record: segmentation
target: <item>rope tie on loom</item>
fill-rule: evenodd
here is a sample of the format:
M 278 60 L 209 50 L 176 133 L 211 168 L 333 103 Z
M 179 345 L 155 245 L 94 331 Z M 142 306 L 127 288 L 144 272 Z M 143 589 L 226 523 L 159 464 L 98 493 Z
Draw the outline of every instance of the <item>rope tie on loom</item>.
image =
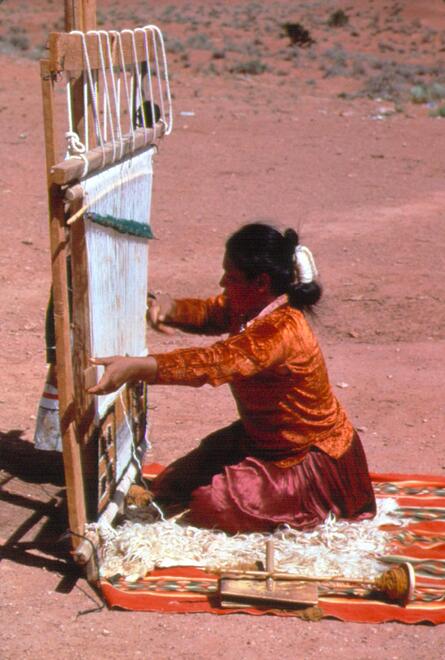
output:
M 163 124 L 166 136 L 172 131 L 172 105 L 165 46 L 162 33 L 156 25 L 148 25 L 134 30 L 127 29 L 120 31 L 91 30 L 86 33 L 74 30 L 70 33 L 78 36 L 81 41 L 84 64 L 84 102 L 85 146 L 80 140 L 73 127 L 71 93 L 70 84 L 67 85 L 69 124 L 70 129 L 67 135 L 69 156 L 83 159 L 85 166 L 83 177 L 88 173 L 88 165 L 85 154 L 89 150 L 88 137 L 89 97 L 90 99 L 97 144 L 102 149 L 102 167 L 105 162 L 105 143 L 110 132 L 113 153 L 112 162 L 123 155 L 123 138 L 121 122 L 120 91 L 122 81 L 129 114 L 131 117 L 133 91 L 130 92 L 126 74 L 116 80 L 116 76 L 111 43 L 111 34 L 117 41 L 121 72 L 125 74 L 126 67 L 122 43 L 122 35 L 129 35 L 133 54 L 133 62 L 131 78 L 131 88 L 135 87 L 136 102 L 143 107 L 144 101 L 144 86 L 141 66 L 137 60 L 136 33 L 142 34 L 146 58 L 148 91 L 152 117 L 156 117 L 154 98 L 154 85 L 150 59 L 149 38 L 152 45 L 160 107 L 160 116 L 159 121 Z M 96 38 L 99 61 L 99 69 L 102 77 L 103 89 L 103 126 L 100 119 L 98 80 L 93 74 L 88 49 L 87 36 Z M 131 120 L 129 129 L 133 145 L 135 134 Z M 167 103 L 168 123 L 165 116 L 164 90 Z M 141 112 L 143 127 L 147 128 L 145 113 Z M 156 120 L 153 124 L 154 138 L 156 140 Z M 113 108 L 117 122 L 115 126 L 113 119 Z M 164 80 L 165 90 L 163 89 L 162 76 Z
M 295 250 L 295 261 L 299 284 L 308 284 L 312 282 L 317 278 L 318 274 L 314 258 L 310 250 L 306 246 L 298 245 Z
M 138 62 L 135 35 L 136 31 L 142 32 L 144 35 L 144 43 L 147 53 L 147 40 L 145 31 L 140 28 L 139 29 L 123 31 L 124 32 L 129 32 L 131 36 L 132 49 L 133 53 L 136 85 L 137 104 L 143 108 L 144 100 L 141 69 Z M 152 112 L 154 112 L 154 105 L 152 99 L 151 72 L 149 64 L 149 60 L 147 60 L 147 72 L 149 81 Z M 146 122 L 145 113 L 142 109 L 141 117 L 142 117 L 143 128 L 146 129 Z M 155 137 L 156 131 L 155 123 L 153 123 L 154 138 Z
M 92 74 L 85 33 L 78 31 L 73 31 L 70 33 L 80 37 L 82 45 L 82 49 L 85 63 L 87 76 L 91 98 L 92 104 L 91 103 L 97 139 L 102 150 L 102 166 L 105 162 L 105 151 L 103 138 L 100 124 L 99 115 L 97 104 L 97 94 L 94 80 Z M 69 114 L 70 120 L 72 123 L 71 108 L 71 103 L 69 106 Z M 95 31 L 90 31 L 86 34 L 99 34 Z M 85 114 L 87 119 L 88 114 L 87 111 Z
M 130 35 L 132 47 L 134 62 L 131 75 L 131 96 L 128 95 L 128 91 L 126 89 L 128 108 L 130 108 L 133 97 L 134 82 L 136 82 L 136 93 L 142 100 L 141 83 L 139 72 L 137 66 L 136 48 L 135 44 L 134 31 L 129 29 L 125 29 L 120 32 L 121 36 L 119 42 L 121 59 L 124 60 L 121 37 L 126 34 Z M 132 144 L 134 147 L 135 133 L 132 126 L 134 122 L 130 122 L 131 126 Z M 125 77 L 125 86 L 128 86 Z M 132 116 L 131 111 L 129 116 Z
M 67 156 L 82 159 L 84 163 L 84 168 L 82 176 L 87 176 L 89 164 L 86 155 L 87 147 L 80 139 L 78 133 L 74 131 L 73 123 L 72 110 L 71 85 L 68 80 L 66 87 L 67 97 L 68 117 L 69 129 L 65 134 L 67 141 Z
M 144 28 L 136 28 L 134 33 L 139 32 L 143 34 L 144 42 L 144 46 L 146 58 L 147 66 L 147 73 L 149 92 L 149 97 L 151 110 L 153 129 L 153 141 L 157 140 L 156 139 L 156 130 L 155 109 L 153 97 L 153 89 L 151 69 L 150 62 L 150 57 L 148 43 L 148 39 L 147 30 Z M 146 120 L 145 113 L 146 112 L 142 111 L 142 118 L 144 129 L 146 129 Z M 156 58 L 156 50 L 155 41 L 153 41 L 153 45 L 155 56 Z M 161 98 L 162 100 L 162 93 Z
M 122 33 L 117 31 L 112 31 L 112 33 L 115 37 L 117 39 L 119 55 L 121 70 L 125 72 L 125 61 L 123 48 L 122 41 Z M 125 98 L 127 104 L 127 108 L 131 108 L 130 92 L 128 84 L 127 76 L 123 76 Z M 129 129 L 131 134 L 131 142 L 133 146 L 135 139 L 135 134 L 132 121 L 130 121 Z
M 116 82 L 115 69 L 114 71 L 110 36 L 110 32 L 103 31 L 106 39 L 107 55 L 110 66 L 110 71 L 112 87 L 114 105 L 116 116 L 116 131 L 120 147 L 119 154 L 119 159 L 122 159 L 123 149 L 123 139 L 121 121 L 121 111 L 119 99 L 119 78 L 117 84 Z
M 97 39 L 98 50 L 104 91 L 103 98 L 103 133 L 104 141 L 107 142 L 108 138 L 108 126 L 107 121 L 109 121 L 110 132 L 111 136 L 112 149 L 113 151 L 112 162 L 114 162 L 116 157 L 116 148 L 114 130 L 111 109 L 107 76 L 102 41 L 103 34 L 108 41 L 107 31 L 99 30 L 97 31 L 92 31 L 95 35 Z
M 151 31 L 152 35 L 156 69 L 159 73 L 159 67 L 158 55 L 156 45 L 156 35 L 157 35 L 161 50 L 164 73 L 165 89 L 168 106 L 169 123 L 167 125 L 164 119 L 165 115 L 164 98 L 162 92 L 162 87 L 159 74 L 157 75 L 160 95 L 161 111 L 161 120 L 165 127 L 165 134 L 168 135 L 171 133 L 173 126 L 173 120 L 171 94 L 169 80 L 167 60 L 164 39 L 161 30 L 156 25 L 147 25 L 144 29 Z
M 89 165 L 88 160 L 86 156 L 86 146 L 82 142 L 78 134 L 75 131 L 71 130 L 64 133 L 67 140 L 67 153 L 70 157 L 83 159 L 84 165 L 84 169 L 82 174 L 83 178 L 88 173 L 88 169 Z M 71 119 L 71 113 L 70 116 Z

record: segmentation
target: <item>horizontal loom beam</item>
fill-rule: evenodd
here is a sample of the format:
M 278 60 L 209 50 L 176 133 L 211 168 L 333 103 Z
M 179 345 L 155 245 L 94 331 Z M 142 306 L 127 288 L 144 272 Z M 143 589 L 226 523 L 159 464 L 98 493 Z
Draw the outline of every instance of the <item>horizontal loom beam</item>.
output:
M 152 128 L 140 128 L 135 130 L 133 137 L 129 134 L 122 138 L 122 156 L 117 159 L 116 154 L 121 154 L 121 145 L 120 141 L 116 141 L 115 148 L 115 152 L 113 155 L 113 144 L 107 143 L 103 147 L 96 147 L 85 154 L 88 164 L 88 173 L 94 172 L 106 167 L 129 155 L 136 153 L 155 144 L 158 139 L 162 137 L 165 131 L 165 127 L 164 123 L 159 121 L 155 126 L 155 130 Z M 85 163 L 83 158 L 71 157 L 52 166 L 50 170 L 50 176 L 52 183 L 59 185 L 65 185 L 77 180 L 82 177 L 85 169 Z
M 84 59 L 82 42 L 79 35 L 57 32 L 52 32 L 49 36 L 48 43 L 49 53 L 48 57 L 49 63 L 49 70 L 53 73 L 59 73 L 65 71 L 73 71 L 78 72 L 87 68 Z M 86 42 L 91 69 L 101 69 L 101 62 L 97 37 L 93 34 L 86 34 Z M 122 48 L 126 67 L 135 63 L 131 35 L 123 33 L 122 38 Z M 142 32 L 135 32 L 136 59 L 137 63 L 147 62 L 147 55 L 144 36 Z M 110 42 L 113 66 L 120 66 L 121 62 L 117 36 L 110 33 Z M 152 37 L 148 30 L 148 48 L 150 60 L 154 58 Z M 105 39 L 102 39 L 105 63 L 107 61 Z

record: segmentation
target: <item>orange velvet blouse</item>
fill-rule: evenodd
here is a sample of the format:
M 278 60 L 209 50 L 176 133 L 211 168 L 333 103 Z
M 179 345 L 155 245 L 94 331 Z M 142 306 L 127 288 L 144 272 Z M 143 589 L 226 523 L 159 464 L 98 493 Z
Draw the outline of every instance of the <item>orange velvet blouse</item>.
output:
M 197 386 L 208 384 L 217 386 L 227 382 L 230 386 L 253 453 L 284 467 L 299 462 L 311 446 L 315 446 L 334 458 L 340 457 L 350 446 L 354 432 L 351 424 L 331 388 L 324 359 L 317 341 L 303 313 L 291 307 L 284 296 L 277 299 L 244 327 L 240 324 L 239 319 L 231 318 L 224 296 L 220 295 L 206 300 L 185 299 L 176 301 L 173 323 L 217 333 L 230 332 L 228 338 L 218 341 L 209 347 L 180 349 L 154 356 L 159 364 L 155 383 Z

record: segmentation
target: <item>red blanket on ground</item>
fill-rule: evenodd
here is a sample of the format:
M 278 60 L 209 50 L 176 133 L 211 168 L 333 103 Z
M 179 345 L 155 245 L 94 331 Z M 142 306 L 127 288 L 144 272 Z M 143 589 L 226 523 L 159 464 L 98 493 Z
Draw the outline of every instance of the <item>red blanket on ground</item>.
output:
M 445 622 L 445 478 L 411 474 L 372 474 L 372 480 L 377 498 L 391 497 L 397 500 L 398 506 L 396 514 L 400 519 L 410 518 L 411 522 L 405 527 L 394 526 L 390 531 L 393 535 L 390 551 L 392 561 L 409 561 L 413 566 L 416 576 L 415 599 L 405 607 L 354 596 L 320 596 L 319 605 L 324 616 L 353 622 L 372 623 L 391 621 L 410 623 L 427 622 L 437 624 Z M 179 567 L 155 570 L 134 584 L 128 584 L 122 579 L 111 581 L 101 580 L 100 586 L 108 606 L 132 610 L 180 613 L 203 612 L 226 614 L 243 612 L 254 615 L 273 614 L 284 616 L 295 616 L 295 612 L 287 610 L 252 608 L 220 608 L 215 588 L 218 578 L 193 567 Z M 163 467 L 151 465 L 144 468 L 145 476 L 152 476 Z

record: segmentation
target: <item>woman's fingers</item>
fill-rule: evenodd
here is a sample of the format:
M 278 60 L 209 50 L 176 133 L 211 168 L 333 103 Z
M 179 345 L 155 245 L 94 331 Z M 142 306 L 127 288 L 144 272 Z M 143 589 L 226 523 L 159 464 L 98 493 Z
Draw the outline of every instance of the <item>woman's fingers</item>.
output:
M 88 388 L 87 392 L 90 394 L 100 395 L 109 393 L 105 386 L 102 382 L 102 378 L 95 386 Z
M 175 334 L 175 329 L 170 326 L 166 325 L 162 323 L 158 323 L 156 327 L 157 330 L 163 333 L 168 335 L 172 335 Z
M 148 312 L 149 310 L 149 315 L 150 321 L 153 327 L 155 327 L 159 324 L 161 313 L 160 307 L 158 303 L 157 302 L 153 302 L 150 306 Z
M 93 356 L 95 357 L 90 357 L 89 360 L 92 364 L 102 366 L 107 366 L 109 365 L 119 357 L 119 356 L 97 357 Z
M 173 334 L 174 330 L 166 325 L 167 318 L 172 309 L 173 303 L 171 298 L 168 294 L 158 293 L 157 294 L 149 293 L 147 300 L 147 318 L 150 324 L 155 330 L 168 334 Z
M 109 378 L 106 371 L 97 384 L 87 389 L 87 392 L 91 394 L 97 394 L 97 395 L 110 393 L 115 389 L 110 383 Z
M 121 356 L 111 356 L 107 357 L 91 357 L 90 362 L 96 366 L 104 366 L 105 370 L 101 378 L 97 384 L 87 389 L 88 393 L 93 394 L 107 394 L 118 389 L 123 382 L 125 382 L 125 369 L 123 368 L 126 363 L 124 358 Z
M 132 383 L 141 380 L 150 383 L 154 382 L 157 371 L 157 363 L 153 356 L 134 357 L 126 356 L 113 356 L 109 358 L 91 358 L 91 362 L 98 365 L 105 366 L 105 371 L 97 384 L 87 388 L 87 392 L 98 395 L 111 393 L 117 390 L 126 383 Z

